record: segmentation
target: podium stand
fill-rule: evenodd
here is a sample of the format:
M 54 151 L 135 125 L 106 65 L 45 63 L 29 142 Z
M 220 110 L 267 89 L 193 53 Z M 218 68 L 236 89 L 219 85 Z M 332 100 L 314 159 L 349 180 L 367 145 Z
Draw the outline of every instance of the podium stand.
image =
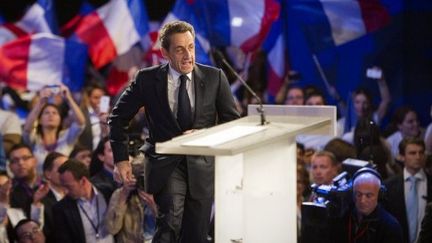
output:
M 260 117 L 256 115 L 249 116 L 227 123 L 178 137 L 166 142 L 156 144 L 156 153 L 168 154 L 215 155 L 215 242 L 222 243 L 244 242 L 249 243 L 260 242 L 284 243 L 297 241 L 296 172 L 296 148 L 295 135 L 304 133 L 321 134 L 333 134 L 335 120 L 327 117 L 291 116 L 285 114 L 284 116 L 267 116 L 268 125 L 260 126 Z M 278 109 L 286 109 L 286 105 Z

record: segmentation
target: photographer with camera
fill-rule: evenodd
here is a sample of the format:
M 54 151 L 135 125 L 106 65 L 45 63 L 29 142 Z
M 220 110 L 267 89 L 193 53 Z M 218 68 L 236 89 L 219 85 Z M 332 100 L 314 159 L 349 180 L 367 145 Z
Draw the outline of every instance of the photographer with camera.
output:
M 85 117 L 73 98 L 71 93 L 67 86 L 63 85 L 52 85 L 45 87 L 39 91 L 39 98 L 29 114 L 24 125 L 23 132 L 23 138 L 26 144 L 31 145 L 33 154 L 37 160 L 38 175 L 42 175 L 42 166 L 46 156 L 51 152 L 55 151 L 68 156 L 72 150 L 85 126 Z M 63 120 L 60 109 L 60 104 L 65 100 L 71 111 L 72 122 L 69 127 L 64 127 Z
M 376 170 L 366 167 L 359 170 L 354 174 L 352 179 L 353 189 L 353 198 L 354 204 L 346 215 L 342 218 L 340 227 L 335 227 L 336 231 L 341 230 L 336 236 L 340 238 L 335 242 L 364 243 L 386 243 L 384 242 L 394 243 L 403 242 L 402 229 L 400 225 L 396 219 L 382 207 L 379 204 L 379 194 L 383 193 L 381 187 L 381 176 Z
M 113 194 L 111 198 L 105 219 L 105 223 L 109 232 L 116 236 L 117 243 L 128 242 L 151 242 L 155 231 L 155 215 L 157 215 L 157 207 L 152 195 L 145 192 L 144 167 L 144 163 L 142 158 L 138 157 L 131 162 L 132 168 L 132 172 L 137 179 L 130 182 L 125 181 L 122 187 L 116 190 Z

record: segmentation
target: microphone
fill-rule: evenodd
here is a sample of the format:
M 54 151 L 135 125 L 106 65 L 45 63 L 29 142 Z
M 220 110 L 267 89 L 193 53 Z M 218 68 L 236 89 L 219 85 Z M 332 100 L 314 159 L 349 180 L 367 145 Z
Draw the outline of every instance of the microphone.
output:
M 268 123 L 265 118 L 265 115 L 263 105 L 261 98 L 257 95 L 247 83 L 238 73 L 227 61 L 224 56 L 219 50 L 215 49 L 214 50 L 213 52 L 217 58 L 226 66 L 231 73 L 235 75 L 238 80 L 245 86 L 249 93 L 251 93 L 254 98 L 258 100 L 259 106 L 257 110 L 260 115 L 261 119 L 261 125 L 269 124 Z

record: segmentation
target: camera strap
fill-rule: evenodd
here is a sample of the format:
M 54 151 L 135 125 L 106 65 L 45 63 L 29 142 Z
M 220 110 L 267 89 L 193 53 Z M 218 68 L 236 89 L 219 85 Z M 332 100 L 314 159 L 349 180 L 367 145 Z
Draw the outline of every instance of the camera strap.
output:
M 349 243 L 355 243 L 359 238 L 365 234 L 369 227 L 369 222 L 365 224 L 367 225 L 362 229 L 359 227 L 356 231 L 354 235 L 353 232 L 353 228 L 352 230 L 353 224 L 354 219 L 353 218 L 351 213 L 349 219 L 349 224 L 348 228 L 349 232 L 348 231 L 349 237 Z M 360 224 L 359 225 L 360 227 Z

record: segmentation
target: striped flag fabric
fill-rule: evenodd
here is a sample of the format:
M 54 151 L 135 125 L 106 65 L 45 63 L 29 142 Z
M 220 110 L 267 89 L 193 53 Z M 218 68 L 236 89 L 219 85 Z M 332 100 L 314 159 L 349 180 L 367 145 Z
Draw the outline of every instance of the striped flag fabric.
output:
M 131 47 L 140 42 L 143 36 L 147 34 L 148 30 L 148 19 L 146 11 L 142 1 L 138 0 L 110 0 L 109 2 L 84 16 L 78 19 L 78 23 L 73 31 L 75 37 L 87 45 L 90 58 L 96 68 L 100 68 L 114 60 L 118 56 L 127 52 Z M 73 21 L 77 21 L 76 17 Z
M 40 33 L 54 33 L 53 31 L 56 25 L 52 13 L 52 0 L 40 0 L 30 6 L 21 19 L 13 23 L 7 22 L 0 24 L 0 46 L 8 42 L 18 38 L 29 34 Z
M 280 4 L 275 0 L 251 0 L 247 1 L 229 0 L 207 0 L 202 5 L 205 16 L 203 20 L 207 24 L 209 33 L 209 39 L 214 46 L 235 46 L 241 48 L 245 53 L 257 50 L 262 44 L 268 33 L 273 22 L 277 20 L 280 10 Z
M 82 87 L 84 80 L 84 71 L 86 63 L 86 49 L 83 45 L 49 33 L 39 33 L 32 35 L 28 35 L 10 42 L 0 47 L 0 80 L 4 82 L 11 87 L 20 90 L 38 90 L 46 85 L 63 83 L 69 87 L 72 91 L 79 91 Z

